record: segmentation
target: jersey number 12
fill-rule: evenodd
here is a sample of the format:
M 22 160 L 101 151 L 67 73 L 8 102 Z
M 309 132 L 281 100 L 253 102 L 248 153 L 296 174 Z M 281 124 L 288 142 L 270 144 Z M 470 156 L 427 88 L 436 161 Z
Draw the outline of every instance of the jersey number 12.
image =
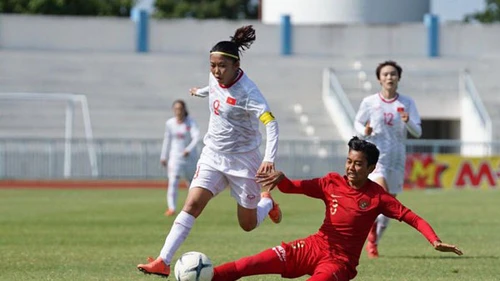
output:
M 384 112 L 384 120 L 385 124 L 387 124 L 389 126 L 393 126 L 393 121 L 394 117 L 393 113 L 390 113 Z

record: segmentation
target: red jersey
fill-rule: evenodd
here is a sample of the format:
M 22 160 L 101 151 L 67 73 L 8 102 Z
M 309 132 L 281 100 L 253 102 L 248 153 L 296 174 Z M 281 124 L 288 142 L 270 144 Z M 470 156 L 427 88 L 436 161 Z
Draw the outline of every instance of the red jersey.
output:
M 379 214 L 405 222 L 415 228 L 425 236 L 430 243 L 439 239 L 429 224 L 403 205 L 395 198 L 388 193 L 378 184 L 368 179 L 364 186 L 359 189 L 352 188 L 348 183 L 347 178 L 335 173 L 330 173 L 323 177 L 307 180 L 296 180 L 292 181 L 285 177 L 278 185 L 279 190 L 286 193 L 304 194 L 311 197 L 323 200 L 325 204 L 325 218 L 316 236 L 323 238 L 328 245 L 329 249 L 324 249 L 337 260 L 344 262 L 355 274 L 362 248 L 370 230 L 376 218 Z

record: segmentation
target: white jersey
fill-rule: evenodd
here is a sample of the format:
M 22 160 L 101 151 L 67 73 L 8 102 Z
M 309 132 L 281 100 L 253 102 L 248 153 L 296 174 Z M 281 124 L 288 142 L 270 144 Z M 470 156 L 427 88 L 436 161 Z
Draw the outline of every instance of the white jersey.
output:
M 191 152 L 196 146 L 199 140 L 200 132 L 197 123 L 193 119 L 187 116 L 182 123 L 178 123 L 177 119 L 174 117 L 167 120 L 165 124 L 165 132 L 161 155 L 161 161 L 168 158 L 170 162 L 184 159 L 183 155 L 184 151 Z
M 421 119 L 414 102 L 410 97 L 398 94 L 396 97 L 390 100 L 384 99 L 380 93 L 378 93 L 364 98 L 357 113 L 355 120 L 355 126 L 356 130 L 362 137 L 376 145 L 380 152 L 378 164 L 386 168 L 398 170 L 404 172 L 405 161 L 406 157 L 406 150 L 404 142 L 407 137 L 407 130 L 418 138 L 421 133 Z M 406 123 L 402 121 L 398 110 L 403 110 L 409 113 L 409 121 Z M 373 130 L 370 136 L 364 136 L 365 125 L 368 121 Z
M 255 85 L 241 69 L 233 84 L 226 86 L 220 85 L 214 76 L 210 72 L 208 91 L 210 115 L 208 130 L 204 138 L 204 144 L 212 150 L 229 153 L 236 153 L 252 151 L 260 146 L 262 139 L 259 129 L 260 118 L 265 113 L 270 111 L 269 105 L 256 85 Z

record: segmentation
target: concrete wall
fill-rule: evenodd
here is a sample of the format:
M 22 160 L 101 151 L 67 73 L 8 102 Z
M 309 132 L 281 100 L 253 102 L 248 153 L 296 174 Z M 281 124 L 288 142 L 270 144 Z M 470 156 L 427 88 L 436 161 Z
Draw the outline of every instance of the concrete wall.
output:
M 118 18 L 57 17 L 39 16 L 9 15 L 1 14 L 0 19 L 0 48 L 66 51 L 127 52 L 135 52 L 136 38 L 135 23 L 128 19 Z M 426 55 L 426 42 L 427 34 L 423 22 L 391 25 L 365 25 L 361 24 L 343 25 L 293 26 L 293 52 L 297 54 L 316 56 L 332 56 L 355 57 L 386 56 L 394 57 L 403 56 L 421 57 Z M 252 47 L 252 53 L 261 54 L 280 54 L 280 25 L 266 25 L 256 21 L 250 22 L 242 22 L 218 20 L 205 21 L 189 20 L 152 20 L 150 24 L 150 48 L 151 52 L 190 53 L 206 53 L 218 40 L 227 40 L 237 27 L 247 24 L 253 24 L 257 30 L 257 40 Z M 491 56 L 500 57 L 500 24 L 485 25 L 441 24 L 440 34 L 441 56 L 468 57 L 474 56 L 485 57 Z
M 424 15 L 430 11 L 430 0 L 375 0 L 306 0 L 263 0 L 262 3 L 262 19 L 264 23 L 271 24 L 279 23 L 281 15 L 286 14 L 291 15 L 293 24 L 321 24 L 344 23 L 389 23 L 412 22 L 418 22 L 422 21 Z

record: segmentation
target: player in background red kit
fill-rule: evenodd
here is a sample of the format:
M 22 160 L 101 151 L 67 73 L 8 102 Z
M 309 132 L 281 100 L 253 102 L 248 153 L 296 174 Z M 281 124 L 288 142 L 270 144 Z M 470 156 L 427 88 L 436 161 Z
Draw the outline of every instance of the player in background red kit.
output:
M 357 273 L 356 268 L 358 264 L 363 245 L 374 222 L 379 214 L 383 214 L 391 218 L 403 221 L 422 233 L 435 249 L 442 252 L 452 252 L 460 256 L 463 252 L 453 245 L 442 243 L 430 225 L 388 193 L 378 184 L 368 179 L 368 175 L 374 170 L 379 156 L 379 151 L 375 145 L 355 137 L 348 142 L 349 150 L 345 166 L 345 176 L 330 172 L 325 177 L 306 180 L 289 180 L 280 170 L 269 174 L 257 174 L 258 181 L 264 187 L 271 188 L 277 185 L 280 192 L 301 194 L 322 200 L 325 205 L 325 217 L 322 225 L 317 233 L 305 238 L 282 244 L 252 256 L 244 258 L 215 267 L 213 281 L 231 281 L 247 276 L 266 274 L 279 274 L 284 278 L 296 278 L 306 275 L 312 276 L 307 280 L 322 281 L 330 280 L 339 281 L 345 281 L 353 279 Z

